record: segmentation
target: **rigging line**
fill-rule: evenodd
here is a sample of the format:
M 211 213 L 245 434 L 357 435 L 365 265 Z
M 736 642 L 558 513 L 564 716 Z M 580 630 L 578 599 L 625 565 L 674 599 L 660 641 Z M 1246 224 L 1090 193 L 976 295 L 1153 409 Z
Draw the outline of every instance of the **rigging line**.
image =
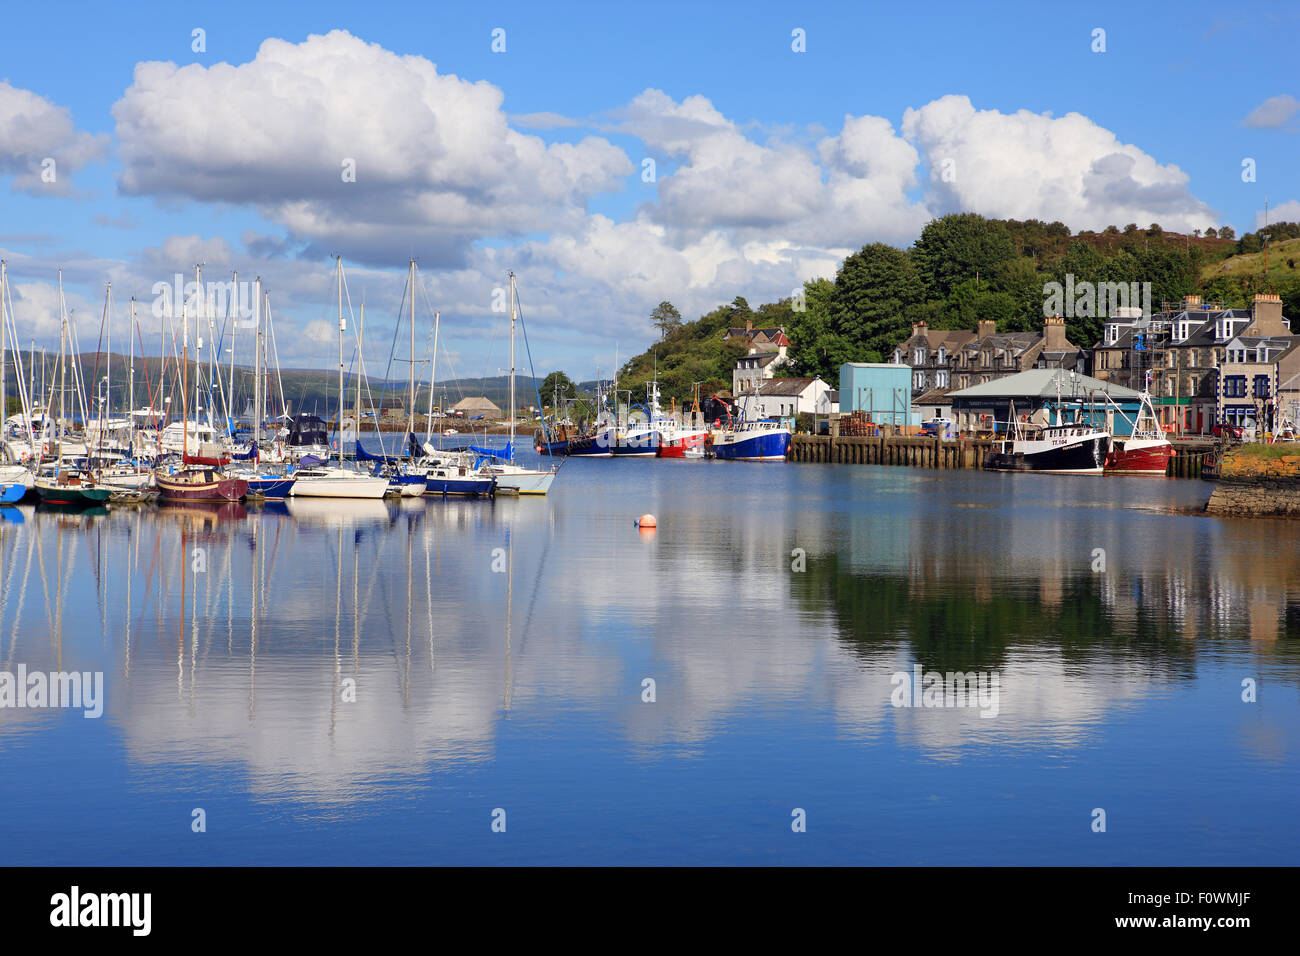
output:
M 538 388 L 538 384 L 532 359 L 523 314 L 523 310 L 516 290 L 515 297 L 515 305 L 524 339 L 526 352 L 529 361 L 530 371 L 539 413 L 543 407 Z M 543 415 L 541 421 L 541 425 L 545 441 L 551 441 L 546 427 L 545 416 Z M 511 410 L 512 418 L 516 411 Z

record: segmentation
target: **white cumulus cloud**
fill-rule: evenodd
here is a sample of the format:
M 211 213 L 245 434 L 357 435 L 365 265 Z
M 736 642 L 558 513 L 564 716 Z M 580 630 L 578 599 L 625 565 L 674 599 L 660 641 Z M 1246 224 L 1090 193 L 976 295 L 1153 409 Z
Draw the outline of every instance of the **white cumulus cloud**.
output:
M 106 134 L 93 135 L 76 129 L 70 111 L 34 93 L 0 79 L 0 174 L 14 175 L 13 189 L 36 194 L 69 194 L 72 175 L 89 163 L 105 158 L 110 140 Z
M 1099 229 L 1109 224 L 1158 222 L 1168 229 L 1187 230 L 1217 225 L 1218 216 L 1188 190 L 1188 176 L 1176 166 L 1162 164 L 1136 146 L 1120 142 L 1116 135 L 1080 113 L 1051 117 L 1022 110 L 1008 115 L 995 110 L 977 110 L 966 96 L 948 95 L 904 114 L 902 127 L 905 138 L 916 144 L 930 166 L 926 194 L 935 213 L 968 211 L 999 218 L 1061 220 L 1074 229 Z

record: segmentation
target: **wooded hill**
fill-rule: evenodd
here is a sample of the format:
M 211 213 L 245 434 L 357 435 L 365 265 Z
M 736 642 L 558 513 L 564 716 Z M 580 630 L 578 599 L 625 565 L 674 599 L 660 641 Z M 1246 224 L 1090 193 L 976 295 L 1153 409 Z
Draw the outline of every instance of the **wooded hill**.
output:
M 1193 293 L 1232 307 L 1246 307 L 1256 291 L 1281 293 L 1287 316 L 1300 316 L 1300 276 L 1293 264 L 1300 254 L 1287 240 L 1300 237 L 1300 223 L 1270 225 L 1269 276 L 1263 276 L 1260 235 L 1249 233 L 1238 239 L 1229 227 L 1188 235 L 1166 232 L 1157 224 L 1072 233 L 1062 222 L 995 220 L 964 212 L 932 220 L 908 250 L 872 243 L 846 258 L 835 275 L 805 282 L 802 302 L 786 299 L 752 308 L 741 295 L 692 322 L 672 321 L 677 312 L 665 301 L 655 311 L 654 321 L 664 338 L 622 366 L 618 383 L 641 401 L 657 367 L 663 400 L 689 401 L 692 382 L 703 382 L 704 395 L 731 386 L 731 370 L 746 348 L 742 342 L 721 340 L 728 327 L 784 326 L 790 340 L 792 365 L 777 375 L 819 375 L 835 386 L 840 365 L 847 361 L 884 361 L 919 319 L 938 329 L 973 328 L 979 319 L 994 319 L 999 331 L 1036 331 L 1042 329 L 1046 282 L 1076 281 L 1150 283 L 1153 311 Z M 1104 319 L 1096 315 L 1066 317 L 1067 336 L 1076 346 L 1091 348 L 1100 340 Z

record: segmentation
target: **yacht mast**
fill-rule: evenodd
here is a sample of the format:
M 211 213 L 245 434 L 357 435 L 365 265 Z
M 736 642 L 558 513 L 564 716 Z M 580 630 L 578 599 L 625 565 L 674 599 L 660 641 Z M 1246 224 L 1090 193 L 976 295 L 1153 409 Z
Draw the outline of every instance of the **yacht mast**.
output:
M 426 442 L 431 440 L 433 421 L 434 394 L 436 379 L 436 369 L 440 313 L 435 310 L 435 318 L 429 401 L 428 406 L 428 413 L 426 421 Z
M 254 410 L 253 443 L 252 451 L 255 461 L 259 460 L 260 430 L 262 416 L 261 363 L 262 328 L 260 314 L 262 293 L 260 276 L 258 276 L 255 285 L 254 319 L 256 331 L 255 342 L 254 394 L 253 406 Z
M 413 257 L 410 262 L 410 320 L 409 375 L 408 434 L 414 435 L 415 395 L 415 361 L 414 357 L 415 331 L 415 261 Z
M 342 275 L 341 256 L 336 256 L 337 276 L 338 322 L 339 337 L 338 341 L 339 359 L 338 427 L 337 432 L 338 437 L 339 467 L 341 468 L 343 463 L 342 422 L 344 399 L 343 335 L 345 328 L 345 322 L 342 311 Z
M 510 363 L 510 372 L 509 395 L 510 399 L 509 422 L 510 449 L 513 456 L 513 444 L 515 436 L 515 414 L 516 410 L 515 379 L 514 331 L 517 317 L 515 293 L 515 274 L 511 271 L 509 275 L 510 307 L 510 344 L 509 349 Z

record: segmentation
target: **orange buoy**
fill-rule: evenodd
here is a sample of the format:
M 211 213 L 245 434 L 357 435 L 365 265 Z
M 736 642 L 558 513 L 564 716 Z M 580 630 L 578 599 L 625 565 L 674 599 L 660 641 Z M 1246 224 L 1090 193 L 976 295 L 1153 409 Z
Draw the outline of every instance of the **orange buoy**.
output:
M 637 524 L 638 527 L 644 529 L 657 527 L 656 517 L 649 513 L 643 515 L 638 519 Z

